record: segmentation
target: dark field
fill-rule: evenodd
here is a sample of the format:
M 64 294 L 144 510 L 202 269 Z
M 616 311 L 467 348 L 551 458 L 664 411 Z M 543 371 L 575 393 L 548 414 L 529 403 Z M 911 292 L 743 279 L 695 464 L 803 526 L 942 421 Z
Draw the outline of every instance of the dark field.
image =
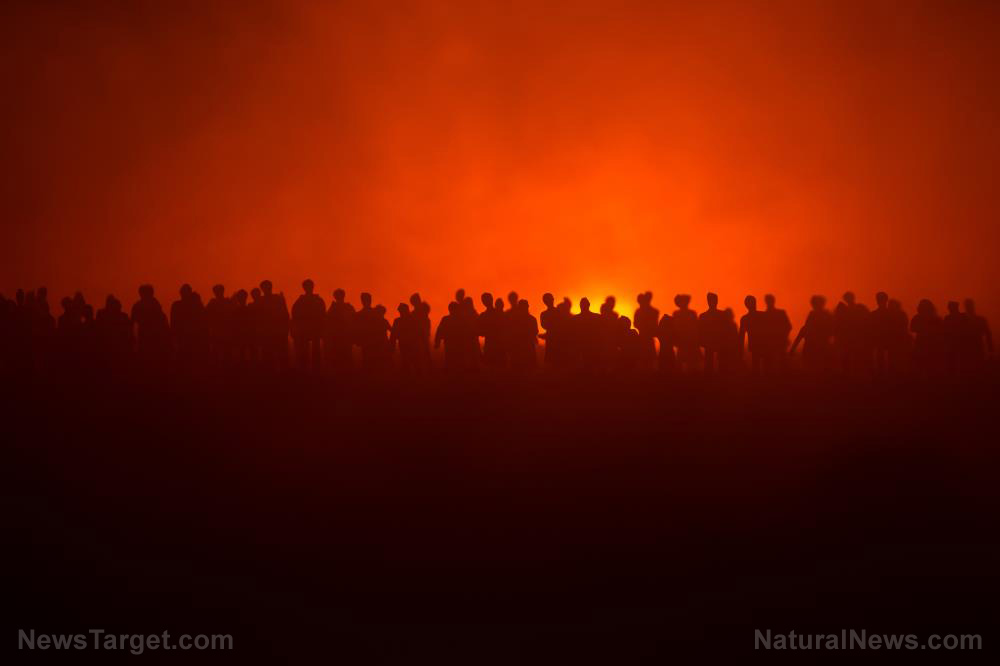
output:
M 19 390 L 9 385 L 3 403 L 8 509 L 8 642 L 13 646 L 15 627 L 53 632 L 232 633 L 233 653 L 186 653 L 184 658 L 282 661 L 315 655 L 327 663 L 644 663 L 685 650 L 753 655 L 753 629 L 824 633 L 856 628 L 875 632 L 983 634 L 983 654 L 997 650 L 998 593 L 997 372 L 979 378 L 937 382 L 828 379 L 570 378 L 390 380 L 347 387 L 325 377 L 240 378 L 165 385 L 52 383 Z M 55 655 L 51 652 L 18 653 L 19 659 L 70 663 L 96 654 Z M 143 654 L 151 662 L 172 655 Z

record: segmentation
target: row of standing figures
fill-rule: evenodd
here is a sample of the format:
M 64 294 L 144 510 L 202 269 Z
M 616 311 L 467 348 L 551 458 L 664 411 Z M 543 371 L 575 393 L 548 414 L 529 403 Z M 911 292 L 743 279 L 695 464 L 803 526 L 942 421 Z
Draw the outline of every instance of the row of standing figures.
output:
M 12 301 L 0 296 L 0 326 L 5 368 L 25 371 L 49 367 L 72 370 L 119 369 L 136 364 L 147 369 L 166 369 L 171 365 L 182 371 L 250 365 L 279 371 L 292 366 L 288 345 L 291 339 L 296 367 L 308 371 L 352 372 L 358 365 L 366 372 L 383 372 L 395 367 L 407 374 L 428 373 L 434 364 L 432 348 L 443 348 L 443 369 L 457 373 L 488 369 L 530 371 L 538 365 L 538 340 L 544 340 L 544 365 L 557 369 L 726 373 L 780 373 L 801 343 L 803 366 L 810 371 L 858 374 L 912 370 L 927 373 L 976 371 L 994 349 L 989 327 L 972 300 L 949 302 L 947 315 L 939 316 L 933 303 L 923 299 L 910 319 L 897 301 L 880 291 L 873 310 L 858 302 L 849 291 L 831 312 L 823 296 L 812 297 L 810 312 L 793 340 L 791 320 L 772 295 L 765 295 L 763 310 L 753 295 L 744 300 L 746 312 L 737 320 L 732 308 L 719 309 L 717 294 L 707 293 L 707 309 L 699 314 L 690 307 L 691 297 L 682 293 L 674 298 L 675 310 L 662 314 L 653 304 L 653 292 L 640 293 L 632 320 L 617 313 L 615 297 L 608 297 L 595 312 L 587 298 L 581 299 L 576 314 L 568 297 L 557 303 L 552 294 L 543 295 L 544 308 L 536 319 L 527 300 L 510 291 L 505 300 L 483 292 L 480 311 L 461 288 L 432 332 L 431 306 L 416 293 L 398 307 L 391 323 L 384 305 L 374 305 L 370 293 L 360 294 L 360 309 L 345 300 L 345 291 L 336 289 L 328 307 L 309 279 L 291 307 L 267 279 L 249 292 L 241 289 L 230 296 L 217 284 L 208 304 L 187 284 L 166 314 L 150 285 L 139 287 L 139 298 L 128 313 L 113 295 L 95 312 L 80 293 L 63 299 L 58 319 L 51 314 L 45 288 L 18 292 Z

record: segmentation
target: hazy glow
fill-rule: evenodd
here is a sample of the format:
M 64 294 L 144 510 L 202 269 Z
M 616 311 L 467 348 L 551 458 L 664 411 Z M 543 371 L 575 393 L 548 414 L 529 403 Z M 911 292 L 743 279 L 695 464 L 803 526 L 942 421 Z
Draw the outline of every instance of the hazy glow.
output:
M 849 287 L 870 303 L 879 288 L 901 298 L 909 312 L 920 295 L 943 300 L 975 295 L 987 315 L 1000 315 L 996 178 L 1000 6 L 995 3 L 753 3 L 580 2 L 284 2 L 107 3 L 8 3 L 3 31 L 5 240 L 0 251 L 0 291 L 46 283 L 56 296 L 82 287 L 92 302 L 111 290 L 131 301 L 137 282 L 152 281 L 166 301 L 188 280 L 206 296 L 213 282 L 248 287 L 266 276 L 289 293 L 308 275 L 327 298 L 334 287 L 370 291 L 389 308 L 416 289 L 430 299 L 438 316 L 456 287 L 502 295 L 515 288 L 537 308 L 541 292 L 590 297 L 596 308 L 610 290 L 630 316 L 636 292 L 651 288 L 661 309 L 676 291 L 692 293 L 699 309 L 709 288 L 737 309 L 745 292 L 772 292 L 798 317 L 814 291 L 835 298 Z

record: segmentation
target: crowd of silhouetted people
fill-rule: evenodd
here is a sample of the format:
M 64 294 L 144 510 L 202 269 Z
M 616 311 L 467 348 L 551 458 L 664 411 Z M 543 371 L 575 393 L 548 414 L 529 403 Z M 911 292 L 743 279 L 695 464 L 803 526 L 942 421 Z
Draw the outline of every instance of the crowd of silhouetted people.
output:
M 303 372 L 342 374 L 399 372 L 408 375 L 428 374 L 438 367 L 449 373 L 498 372 L 523 373 L 534 371 L 541 364 L 552 371 L 697 373 L 774 375 L 784 372 L 801 344 L 801 367 L 810 372 L 868 376 L 880 374 L 969 374 L 982 368 L 993 349 L 990 328 L 971 300 L 949 303 L 943 317 L 929 300 L 921 300 L 912 319 L 898 302 L 880 291 L 873 309 L 862 304 L 849 291 L 831 311 L 824 296 L 813 296 L 809 315 L 793 339 L 793 324 L 771 294 L 765 295 L 763 310 L 754 296 L 744 298 L 745 312 L 738 319 L 731 308 L 720 309 L 717 294 L 706 294 L 707 309 L 700 313 L 692 309 L 690 295 L 676 295 L 672 312 L 662 312 L 653 305 L 653 292 L 639 293 L 633 319 L 617 314 L 615 298 L 610 296 L 594 311 L 588 298 L 581 298 L 574 314 L 570 299 L 543 295 L 543 308 L 536 319 L 528 301 L 511 292 L 503 299 L 483 292 L 478 310 L 473 298 L 460 289 L 435 328 L 432 323 L 430 305 L 416 293 L 398 306 L 391 322 L 386 307 L 374 303 L 371 294 L 360 293 L 360 308 L 348 303 L 344 290 L 336 289 L 328 306 L 308 279 L 289 309 L 286 299 L 267 279 L 251 290 L 228 293 L 223 285 L 214 286 L 208 303 L 186 283 L 167 313 L 150 285 L 142 285 L 130 312 L 112 295 L 96 311 L 80 292 L 59 302 L 61 312 L 52 313 L 46 288 L 19 290 L 12 301 L 0 295 L 0 324 L 5 374 L 23 375 L 65 372 L 124 372 L 133 370 L 187 374 L 239 368 L 278 372 L 293 368 Z

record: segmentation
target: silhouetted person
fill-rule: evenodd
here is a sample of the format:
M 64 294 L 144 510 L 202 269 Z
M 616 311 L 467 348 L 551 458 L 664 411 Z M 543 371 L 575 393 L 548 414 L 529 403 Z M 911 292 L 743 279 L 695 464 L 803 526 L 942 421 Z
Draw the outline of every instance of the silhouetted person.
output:
M 74 298 L 66 297 L 62 299 L 61 304 L 63 311 L 58 318 L 56 330 L 58 368 L 64 372 L 71 373 L 77 373 L 82 371 L 86 351 L 85 346 L 84 319 L 82 298 L 79 294 Z
M 378 304 L 374 309 L 375 317 L 374 321 L 377 326 L 377 334 L 374 343 L 374 356 L 376 369 L 380 371 L 386 371 L 391 367 L 392 357 L 392 349 L 389 343 L 389 337 L 391 333 L 392 326 L 387 319 L 387 310 L 384 305 Z
M 415 293 L 410 296 L 411 315 L 414 319 L 414 324 L 417 331 L 418 341 L 417 358 L 416 362 L 419 372 L 424 373 L 430 372 L 432 365 L 430 343 L 432 324 L 430 318 L 430 305 L 421 299 L 419 293 Z
M 578 366 L 586 371 L 592 371 L 600 368 L 601 356 L 601 327 L 600 316 L 590 310 L 591 305 L 588 298 L 582 297 L 579 302 L 580 312 L 572 318 L 570 329 L 572 342 L 571 344 Z
M 889 327 L 887 343 L 888 347 L 888 369 L 894 372 L 903 371 L 907 366 L 911 349 L 911 338 L 909 330 L 909 318 L 903 310 L 900 302 L 895 299 L 889 299 L 887 307 L 889 313 L 888 322 Z
M 16 352 L 15 346 L 16 342 L 16 303 L 8 299 L 0 292 L 0 378 L 7 379 L 11 375 L 13 356 Z
M 478 316 L 473 299 L 468 296 L 464 296 L 460 303 L 461 328 L 465 349 L 464 353 L 466 366 L 470 371 L 478 368 L 480 362 L 481 352 L 479 343 Z M 507 336 L 506 326 L 502 336 Z
M 743 369 L 739 330 L 732 308 L 726 308 L 723 313 L 721 344 L 719 355 L 719 366 L 721 374 L 732 375 L 737 374 Z
M 136 350 L 137 358 L 146 370 L 164 371 L 170 353 L 170 334 L 168 320 L 159 302 L 155 297 L 153 287 L 147 284 L 139 287 L 139 300 L 134 303 L 131 312 L 131 320 L 135 327 Z
M 288 341 L 290 325 L 290 317 L 286 301 L 283 292 L 275 294 L 271 280 L 263 280 L 260 284 L 261 293 L 262 336 L 263 344 L 262 348 L 263 366 L 270 371 L 288 368 Z
M 184 370 L 191 370 L 199 366 L 204 361 L 204 354 L 207 348 L 208 326 L 205 309 L 200 299 L 189 284 L 184 284 L 180 289 L 180 298 L 171 305 L 170 324 L 178 363 Z
M 937 373 L 941 366 L 944 346 L 943 321 L 938 315 L 932 302 L 923 298 L 918 304 L 917 311 L 910 323 L 910 329 L 915 336 L 913 358 L 916 367 L 929 376 Z
M 254 359 L 254 350 L 255 332 L 253 316 L 254 312 L 249 306 L 249 294 L 243 288 L 234 293 L 232 300 L 233 334 L 233 342 L 236 361 L 242 366 L 249 364 Z
M 345 300 L 346 292 L 339 288 L 333 291 L 331 302 L 326 314 L 324 329 L 325 356 L 328 364 L 335 373 L 349 373 L 353 368 L 353 346 L 357 335 L 356 331 L 355 310 L 353 306 Z
M 263 348 L 265 344 L 265 327 L 266 313 L 263 298 L 263 294 L 259 287 L 255 287 L 250 290 L 250 301 L 247 306 L 251 330 L 251 337 L 250 358 L 254 365 L 259 368 L 263 355 Z
M 760 373 L 765 353 L 763 347 L 767 345 L 761 340 L 762 318 L 763 313 L 757 309 L 757 300 L 753 295 L 747 295 L 744 301 L 746 312 L 740 319 L 739 333 L 741 354 L 744 349 L 751 355 L 751 372 L 756 375 Z
M 291 333 L 296 352 L 298 367 L 303 370 L 311 368 L 316 371 L 321 370 L 322 358 L 321 344 L 323 336 L 326 314 L 326 307 L 324 301 L 319 295 L 314 293 L 314 282 L 307 278 L 302 284 L 303 294 L 298 297 L 292 308 L 291 315 Z
M 409 305 L 400 302 L 397 309 L 398 315 L 394 320 L 392 325 L 389 344 L 393 349 L 398 343 L 400 359 L 400 370 L 405 375 L 419 373 L 420 369 L 418 364 L 420 333 L 418 323 L 411 313 Z
M 618 328 L 616 339 L 617 354 L 616 369 L 620 372 L 627 374 L 634 372 L 640 357 L 640 344 L 639 333 L 632 328 L 632 322 L 626 317 L 622 316 L 617 319 L 616 324 Z
M 894 331 L 893 313 L 888 308 L 889 297 L 887 293 L 881 291 L 876 294 L 876 308 L 871 311 L 869 319 L 869 328 L 872 347 L 874 352 L 875 366 L 876 371 L 883 374 L 887 372 L 889 367 L 890 348 L 892 347 Z
M 656 336 L 659 342 L 659 349 L 658 368 L 661 373 L 668 374 L 673 373 L 676 369 L 676 358 L 674 348 L 675 344 L 674 341 L 672 319 L 669 314 L 665 313 L 661 316 L 658 324 Z
M 652 368 L 656 357 L 656 338 L 658 333 L 659 313 L 658 309 L 652 306 L 653 293 L 648 291 L 637 295 L 638 307 L 635 311 L 633 320 L 639 336 L 639 357 L 637 363 L 638 367 L 644 370 Z
M 225 366 L 232 358 L 234 346 L 234 338 L 233 303 L 226 297 L 224 285 L 218 284 L 212 287 L 213 296 L 205 308 L 205 315 L 208 332 L 209 349 L 213 362 L 219 366 Z
M 943 319 L 942 328 L 946 364 L 949 371 L 954 374 L 964 373 L 969 367 L 969 350 L 972 337 L 972 326 L 969 317 L 960 310 L 960 304 L 956 301 L 949 301 L 947 305 L 948 313 Z
M 558 329 L 559 325 L 559 311 L 555 304 L 554 298 L 553 294 L 547 292 L 542 295 L 543 304 L 546 308 L 539 314 L 539 319 L 541 327 L 545 332 L 540 334 L 540 337 L 545 340 L 544 359 L 544 364 L 548 367 L 559 367 L 558 357 L 560 349 L 558 339 L 555 343 L 555 347 L 553 347 L 553 338 L 557 338 L 558 334 L 552 329 Z
M 759 336 L 763 345 L 763 358 L 765 367 L 768 372 L 776 372 L 783 368 L 789 342 L 789 337 L 792 326 L 785 310 L 776 307 L 776 298 L 771 294 L 765 294 L 765 310 L 761 315 Z
M 791 349 L 793 355 L 800 341 L 804 341 L 803 352 L 803 365 L 812 372 L 825 372 L 831 369 L 834 354 L 833 349 L 834 321 L 833 314 L 826 309 L 826 297 L 819 295 L 814 295 L 810 300 L 811 310 L 793 343 Z
M 718 309 L 718 298 L 717 294 L 710 292 L 706 296 L 708 309 L 699 316 L 698 323 L 699 344 L 704 350 L 704 369 L 707 374 L 714 374 L 716 363 L 723 347 L 726 330 L 726 316 L 723 311 Z
M 520 300 L 517 291 L 510 291 L 507 296 L 507 302 L 509 307 L 507 309 L 508 314 L 512 314 L 516 311 L 517 305 Z
M 97 311 L 95 319 L 95 326 L 102 365 L 107 372 L 118 373 L 126 367 L 130 359 L 133 346 L 133 337 L 132 324 L 128 316 L 123 310 L 121 302 L 112 295 L 107 295 L 105 307 Z
M 528 300 L 522 299 L 518 303 L 511 318 L 510 345 L 510 365 L 513 370 L 524 371 L 534 369 L 537 364 L 536 349 L 539 331 L 537 320 L 530 312 Z
M 448 314 L 443 316 L 437 327 L 434 339 L 434 348 L 438 349 L 444 343 L 444 366 L 446 371 L 454 373 L 463 371 L 465 367 L 465 342 L 462 338 L 460 306 L 458 302 L 454 301 L 448 304 Z
M 620 328 L 618 323 L 619 315 L 615 310 L 616 300 L 613 296 L 607 296 L 599 311 L 600 333 L 599 337 L 600 353 L 600 364 L 602 368 L 610 370 L 616 365 L 619 348 L 618 342 L 620 335 Z
M 361 349 L 362 359 L 362 369 L 369 373 L 382 370 L 385 359 L 388 344 L 386 336 L 386 329 L 388 325 L 384 317 L 372 304 L 372 297 L 370 293 L 364 292 L 360 295 L 362 308 L 355 315 L 357 343 Z
M 484 364 L 489 368 L 498 369 L 504 367 L 505 363 L 504 335 L 505 329 L 505 322 L 503 310 L 497 310 L 495 306 L 495 300 L 491 294 L 487 292 L 481 295 L 481 299 L 484 309 L 478 316 L 477 327 L 479 336 L 483 337 L 482 355 Z
M 698 314 L 689 308 L 691 297 L 686 294 L 677 294 L 673 300 L 678 309 L 673 312 L 671 319 L 671 326 L 673 342 L 676 349 L 676 361 L 679 368 L 686 371 L 691 371 L 696 369 L 700 360 L 698 325 Z
M 854 292 L 846 292 L 834 312 L 835 334 L 835 343 L 839 353 L 844 372 L 848 374 L 857 374 L 867 372 L 870 368 L 871 352 L 871 342 L 869 322 L 870 313 L 867 307 L 862 304 L 856 303 Z
M 988 353 L 993 354 L 993 342 L 990 328 L 986 319 L 977 314 L 974 299 L 965 299 L 964 304 L 965 312 L 969 319 L 969 360 L 971 367 L 978 368 L 982 365 Z

